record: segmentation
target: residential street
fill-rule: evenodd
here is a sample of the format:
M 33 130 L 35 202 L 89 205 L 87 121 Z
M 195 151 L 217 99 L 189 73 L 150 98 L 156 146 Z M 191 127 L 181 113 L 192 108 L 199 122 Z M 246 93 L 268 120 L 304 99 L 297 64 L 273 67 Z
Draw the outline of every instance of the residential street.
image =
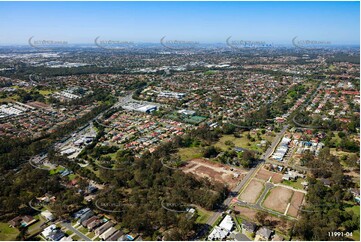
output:
M 83 234 L 73 227 L 72 226 L 70 223 L 61 222 L 61 225 L 66 228 L 70 230 L 74 233 L 76 234 L 85 241 L 91 241 L 91 239 Z

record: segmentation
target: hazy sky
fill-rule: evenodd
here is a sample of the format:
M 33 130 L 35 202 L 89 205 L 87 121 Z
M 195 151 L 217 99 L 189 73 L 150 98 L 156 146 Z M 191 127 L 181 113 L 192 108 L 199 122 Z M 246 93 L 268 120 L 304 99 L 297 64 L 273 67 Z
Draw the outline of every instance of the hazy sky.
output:
M 290 43 L 291 39 L 297 35 L 300 39 L 309 40 L 330 41 L 336 44 L 359 44 L 360 29 L 359 2 L 353 2 L 0 2 L 0 44 L 26 44 L 31 35 L 38 40 L 47 40 L 66 41 L 70 43 L 93 43 L 95 38 L 100 35 L 103 40 L 116 40 L 140 42 L 158 42 L 164 36 L 171 40 L 179 40 L 205 42 L 224 42 L 227 37 L 232 36 L 232 39 L 243 40 L 266 41 L 277 43 Z

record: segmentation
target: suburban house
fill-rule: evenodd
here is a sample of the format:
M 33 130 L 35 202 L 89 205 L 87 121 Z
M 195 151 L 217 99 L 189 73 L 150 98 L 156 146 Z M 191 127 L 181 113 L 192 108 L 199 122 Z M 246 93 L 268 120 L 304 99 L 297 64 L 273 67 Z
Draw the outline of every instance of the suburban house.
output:
M 27 215 L 23 215 L 25 216 L 18 216 L 14 218 L 8 222 L 10 226 L 15 228 L 16 227 L 26 227 L 33 223 L 37 221 L 37 220 L 32 217 L 33 216 Z
M 248 220 L 243 220 L 241 225 L 243 230 L 247 230 L 246 231 L 251 233 L 255 233 L 256 229 L 257 229 L 257 225 L 255 223 L 247 221 Z
M 226 215 L 225 217 L 217 227 L 216 225 L 210 234 L 209 233 L 208 240 L 222 240 L 226 238 L 229 235 L 233 228 L 234 224 L 234 223 L 231 216 L 230 215 Z
M 112 223 L 108 221 L 108 222 L 99 227 L 100 228 L 95 229 L 95 235 L 99 235 L 98 236 L 105 232 L 107 230 L 114 225 L 112 224 L 114 223 Z
M 110 227 L 110 228 L 100 235 L 99 238 L 103 239 L 101 240 L 106 240 L 118 230 L 113 227 Z
M 87 227 L 88 225 L 89 224 L 99 218 L 97 216 L 93 216 L 89 218 L 88 219 L 83 221 L 81 224 L 83 227 Z
M 98 217 L 97 219 L 91 222 L 87 225 L 87 229 L 91 231 L 95 229 L 95 228 L 101 224 L 102 224 L 102 222 Z
M 94 215 L 93 211 L 90 210 L 88 211 L 79 217 L 79 219 L 77 223 L 80 224 L 81 224 L 92 216 Z
M 41 233 L 44 238 L 48 240 L 54 241 L 58 241 L 64 237 L 66 235 L 58 228 L 57 228 L 55 224 L 53 224 L 44 229 L 42 233 Z
M 117 232 L 116 232 L 112 235 L 105 240 L 107 241 L 117 241 L 123 234 L 123 232 L 118 230 Z
M 77 212 L 73 214 L 75 215 L 73 215 L 76 220 L 78 218 L 87 212 L 90 211 L 90 208 L 84 208 L 80 210 Z
M 262 227 L 256 232 L 256 236 L 257 234 L 261 239 L 265 240 L 269 240 L 274 231 L 269 229 L 266 227 Z
M 42 216 L 48 221 L 52 221 L 54 220 L 54 216 L 53 215 L 50 211 L 46 210 L 41 212 L 41 216 Z

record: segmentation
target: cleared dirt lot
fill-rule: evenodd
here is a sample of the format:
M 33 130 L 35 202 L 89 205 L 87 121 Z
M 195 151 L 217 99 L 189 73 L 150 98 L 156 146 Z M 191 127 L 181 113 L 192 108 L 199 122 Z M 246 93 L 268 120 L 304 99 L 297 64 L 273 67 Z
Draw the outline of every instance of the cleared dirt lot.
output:
M 195 159 L 188 161 L 186 165 L 182 167 L 182 171 L 186 173 L 191 173 L 197 176 L 202 177 L 207 177 L 211 180 L 219 182 L 228 185 L 231 189 L 235 187 L 239 181 L 241 181 L 247 172 L 247 171 L 241 169 L 235 168 L 225 165 L 208 161 L 204 159 Z
M 264 181 L 268 181 L 271 176 L 271 181 L 276 184 L 282 182 L 282 174 L 277 173 L 273 172 L 267 170 L 262 168 L 262 169 L 259 170 L 256 176 L 256 178 L 260 179 Z
M 271 188 L 270 193 L 263 203 L 263 206 L 281 213 L 284 213 L 286 209 L 293 192 L 292 190 L 282 187 L 276 187 L 272 189 Z
M 304 193 L 298 192 L 294 192 L 293 196 L 291 200 L 291 204 L 287 213 L 287 215 L 294 216 L 292 217 L 297 217 L 297 216 L 299 212 L 300 207 L 304 198 Z
M 248 208 L 235 205 L 234 210 L 239 212 L 240 215 L 249 219 L 252 221 L 256 221 L 256 216 L 255 218 L 257 211 L 257 210 L 252 209 Z
M 263 183 L 259 181 L 252 179 L 248 186 L 247 187 L 242 193 L 239 198 L 241 199 L 239 200 L 249 203 L 254 203 L 256 202 L 264 187 Z

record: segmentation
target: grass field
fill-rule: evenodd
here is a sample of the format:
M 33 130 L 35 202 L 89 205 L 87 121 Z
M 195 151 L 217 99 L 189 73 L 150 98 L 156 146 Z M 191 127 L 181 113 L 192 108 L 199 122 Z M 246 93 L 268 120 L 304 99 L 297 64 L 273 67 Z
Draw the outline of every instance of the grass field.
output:
M 44 96 L 52 94 L 54 92 L 50 90 L 39 90 L 39 93 L 42 95 L 46 95 Z
M 19 231 L 15 228 L 11 228 L 10 229 L 9 224 L 5 223 L 0 223 L 0 241 L 7 241 L 16 240 L 16 238 L 19 233 Z
M 111 153 L 104 155 L 100 156 L 102 157 L 106 157 L 109 156 L 112 160 L 116 160 L 116 158 L 117 152 L 113 153 Z
M 185 161 L 197 158 L 201 158 L 202 156 L 201 148 L 199 147 L 190 147 L 186 148 L 181 148 L 178 150 L 178 154 L 180 157 L 182 161 Z
M 301 183 L 305 181 L 304 179 L 299 179 L 301 178 L 297 179 L 297 181 L 289 181 L 283 180 L 282 183 L 283 184 L 294 188 L 297 189 L 303 190 L 303 185 Z
M 247 149 L 261 152 L 262 151 L 262 147 L 258 147 L 257 144 L 259 144 L 261 140 L 257 140 L 257 135 L 251 135 L 255 140 L 256 141 L 251 141 L 246 137 L 249 133 L 249 131 L 244 131 L 239 139 L 233 136 L 235 135 L 223 135 L 220 139 L 215 145 L 215 146 L 220 148 L 223 150 L 228 150 L 229 146 L 225 145 L 226 141 L 230 141 L 237 147 L 239 147 Z M 262 140 L 266 140 L 271 142 L 273 140 L 273 136 L 263 135 L 260 136 Z
M 197 211 L 198 215 L 196 222 L 197 223 L 201 224 L 205 224 L 210 216 L 211 216 L 212 212 L 206 210 L 200 207 L 197 207 Z
M 57 168 L 50 171 L 50 175 L 53 175 L 58 173 L 64 170 L 65 170 L 65 168 L 60 166 L 57 167 Z

